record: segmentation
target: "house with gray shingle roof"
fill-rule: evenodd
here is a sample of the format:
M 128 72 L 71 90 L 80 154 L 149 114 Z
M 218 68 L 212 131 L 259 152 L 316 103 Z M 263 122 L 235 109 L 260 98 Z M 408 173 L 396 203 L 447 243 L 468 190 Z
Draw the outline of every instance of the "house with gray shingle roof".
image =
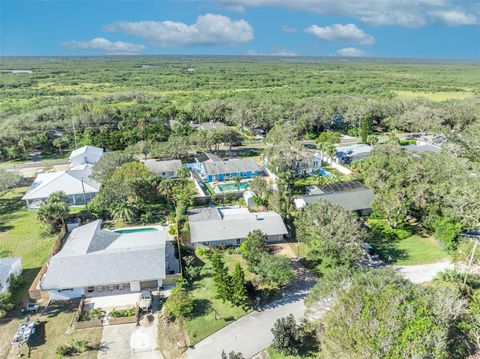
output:
M 259 212 L 255 213 L 251 212 L 246 208 L 224 207 L 211 207 L 207 208 L 200 208 L 187 211 L 190 229 L 190 238 L 193 246 L 233 246 L 240 245 L 242 241 L 246 238 L 248 234 L 255 230 L 261 230 L 267 237 L 269 242 L 277 242 L 283 240 L 288 233 L 287 229 L 281 216 L 275 212 Z
M 207 182 L 222 181 L 230 180 L 236 177 L 245 178 L 252 178 L 261 174 L 262 170 L 255 160 L 251 159 L 233 159 L 223 160 L 214 158 L 214 160 L 211 159 L 203 161 L 199 167 L 198 165 L 199 172 Z
M 178 171 L 182 168 L 182 164 L 180 160 L 173 160 L 161 161 L 153 159 L 149 159 L 144 161 L 146 167 L 150 169 L 154 173 L 158 176 L 165 178 L 176 178 Z
M 40 282 L 40 289 L 49 293 L 50 299 L 64 299 L 125 293 L 132 293 L 139 292 L 144 289 L 153 289 L 162 286 L 165 279 L 179 272 L 179 262 L 175 256 L 174 243 L 165 228 L 150 227 L 138 229 L 111 231 L 102 229 L 102 221 L 98 220 L 73 229 L 62 249 L 49 260 L 47 270 Z
M 298 210 L 301 209 L 309 205 L 318 201 L 323 200 L 342 207 L 347 210 L 354 211 L 361 215 L 367 215 L 371 213 L 372 209 L 371 209 L 374 198 L 373 192 L 362 183 L 359 181 L 352 181 L 350 182 L 338 183 L 320 187 L 313 186 L 309 188 L 308 193 L 293 200 Z

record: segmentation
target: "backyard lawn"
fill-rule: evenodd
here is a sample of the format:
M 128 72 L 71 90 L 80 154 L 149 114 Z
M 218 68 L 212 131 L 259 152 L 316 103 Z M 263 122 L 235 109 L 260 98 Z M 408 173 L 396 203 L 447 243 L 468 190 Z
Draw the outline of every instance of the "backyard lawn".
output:
M 21 199 L 28 187 L 21 187 L 11 191 L 0 198 L 0 251 L 3 252 L 3 256 L 17 256 L 22 257 L 24 272 L 25 284 L 22 290 L 14 292 L 14 301 L 18 303 L 25 295 L 29 286 L 38 272 L 41 266 L 48 256 L 56 239 L 56 235 L 43 234 L 43 226 L 36 220 L 36 211 L 30 211 L 26 209 L 25 204 Z
M 30 352 L 30 358 L 55 358 L 57 348 L 62 345 L 69 345 L 73 338 L 80 340 L 86 340 L 91 348 L 83 353 L 75 356 L 81 358 L 96 358 L 99 352 L 97 352 L 101 339 L 103 327 L 74 330 L 71 325 L 74 319 L 75 313 L 78 306 L 78 301 L 58 302 L 58 301 L 50 304 L 46 311 L 41 314 L 33 315 L 32 319 L 37 322 L 36 331 L 29 340 Z M 7 353 L 11 348 L 10 342 L 22 318 L 19 317 L 0 324 L 0 358 L 7 357 Z M 28 348 L 24 345 L 19 352 L 25 356 L 28 352 Z M 15 354 L 17 349 L 11 350 Z
M 193 345 L 246 314 L 247 312 L 240 308 L 232 306 L 229 302 L 224 302 L 215 298 L 215 285 L 207 264 L 202 270 L 201 279 L 193 282 L 193 287 L 190 291 L 190 295 L 194 301 L 194 310 L 192 318 L 185 320 L 184 325 L 190 340 L 190 345 Z M 239 256 L 225 254 L 225 261 L 228 268 L 232 269 Z M 248 280 L 251 275 L 246 272 L 246 277 Z

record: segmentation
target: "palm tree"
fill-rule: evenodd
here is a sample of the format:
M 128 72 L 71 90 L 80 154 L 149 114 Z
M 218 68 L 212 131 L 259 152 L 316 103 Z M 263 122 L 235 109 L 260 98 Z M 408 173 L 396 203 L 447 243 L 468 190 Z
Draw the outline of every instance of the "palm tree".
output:
M 123 221 L 127 222 L 131 222 L 135 219 L 136 215 L 136 210 L 135 206 L 127 201 L 123 201 L 125 202 L 121 202 L 115 206 L 111 213 L 114 219 Z
M 237 191 L 240 191 L 241 187 L 241 180 L 242 180 L 240 176 L 238 176 L 233 178 L 233 181 L 237 187 Z

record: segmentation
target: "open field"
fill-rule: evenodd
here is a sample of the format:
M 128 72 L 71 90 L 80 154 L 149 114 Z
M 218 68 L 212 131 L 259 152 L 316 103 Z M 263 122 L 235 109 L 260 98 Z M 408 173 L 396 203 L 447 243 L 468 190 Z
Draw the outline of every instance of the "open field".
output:
M 24 270 L 25 284 L 22 289 L 14 292 L 14 300 L 17 304 L 24 297 L 29 286 L 38 272 L 41 266 L 50 253 L 52 247 L 56 239 L 56 235 L 46 234 L 44 228 L 36 218 L 36 211 L 31 211 L 27 210 L 25 204 L 21 198 L 28 188 L 22 187 L 13 190 L 0 198 L 0 249 L 5 250 L 8 256 L 21 256 Z
M 460 100 L 470 98 L 476 95 L 472 92 L 468 91 L 450 92 L 452 91 L 439 92 L 417 91 L 394 91 L 399 97 L 410 98 L 420 97 L 421 98 L 425 98 L 432 101 Z

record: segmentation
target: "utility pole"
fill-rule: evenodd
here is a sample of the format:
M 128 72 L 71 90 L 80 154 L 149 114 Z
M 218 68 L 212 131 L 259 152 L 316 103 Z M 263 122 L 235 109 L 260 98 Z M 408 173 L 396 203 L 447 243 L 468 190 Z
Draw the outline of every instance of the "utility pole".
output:
M 479 238 L 475 239 L 475 242 L 471 251 L 468 257 L 468 262 L 467 269 L 464 280 L 464 284 L 466 284 L 467 278 L 470 273 L 473 262 L 475 256 L 476 250 L 478 246 Z

